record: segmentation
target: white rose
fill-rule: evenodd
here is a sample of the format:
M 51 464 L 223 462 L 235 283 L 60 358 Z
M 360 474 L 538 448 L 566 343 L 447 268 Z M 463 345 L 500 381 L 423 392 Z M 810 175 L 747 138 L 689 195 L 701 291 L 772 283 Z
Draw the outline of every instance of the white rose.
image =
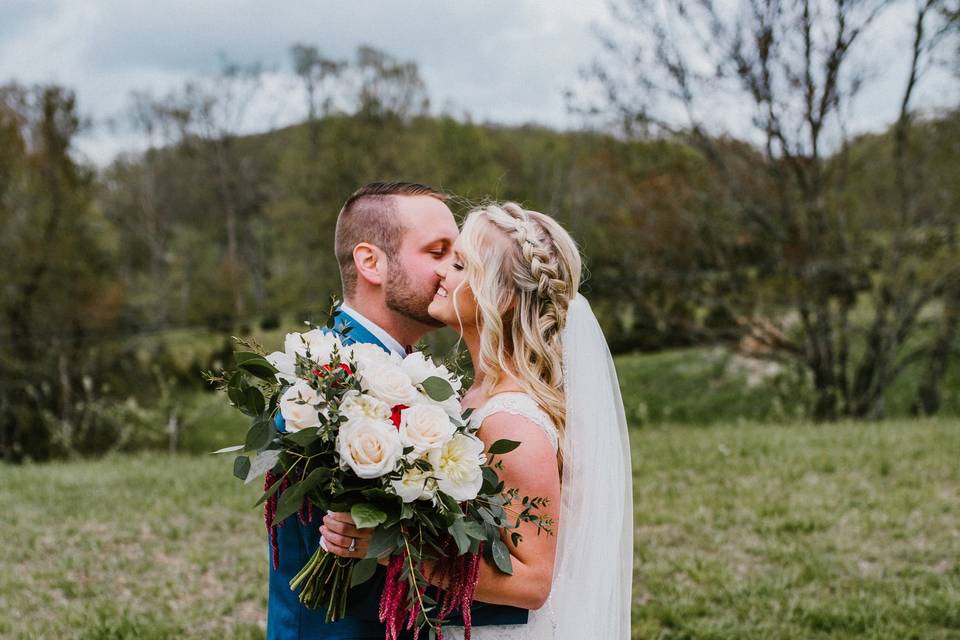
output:
M 401 366 L 406 374 L 410 377 L 413 384 L 418 385 L 428 378 L 433 377 L 439 377 L 448 380 L 455 391 L 459 391 L 462 387 L 462 382 L 455 376 L 444 366 L 437 366 L 421 352 L 414 352 L 404 357 Z
M 319 363 L 329 363 L 335 347 L 343 350 L 341 343 L 334 334 L 324 332 L 318 329 L 314 329 L 305 333 L 290 333 L 286 335 L 284 343 L 284 350 L 287 354 L 295 359 L 295 353 Z
M 485 462 L 484 445 L 477 437 L 461 434 L 457 434 L 441 448 L 429 451 L 427 455 L 435 471 L 439 489 L 458 502 L 474 499 L 482 486 L 482 470 L 481 465 Z
M 414 352 L 407 355 L 402 361 L 401 366 L 404 371 L 411 379 L 414 384 L 420 384 L 427 378 L 438 375 L 438 368 L 429 361 L 422 352 Z
M 448 380 L 456 393 L 459 393 L 462 389 L 462 381 L 459 376 L 457 376 L 448 370 L 445 365 L 440 365 L 438 368 L 439 376 Z
M 391 485 L 398 496 L 400 496 L 403 502 L 408 503 L 418 500 L 425 499 L 433 499 L 436 494 L 436 482 L 431 471 L 425 471 L 415 468 L 410 468 L 405 472 L 400 480 L 395 480 L 391 481 Z
M 427 406 L 432 406 L 441 408 L 449 417 L 460 421 L 462 418 L 462 407 L 459 399 L 455 394 L 443 402 L 438 402 L 430 398 L 425 394 L 420 394 L 418 403 Z
M 350 418 L 358 418 L 363 417 L 385 421 L 390 421 L 392 413 L 391 407 L 382 401 L 372 396 L 354 391 L 350 391 L 345 396 L 340 405 L 340 412 Z
M 320 422 L 317 405 L 323 403 L 322 397 L 304 380 L 297 380 L 285 391 L 279 402 L 280 410 L 285 422 L 285 428 L 287 432 L 294 432 L 302 429 L 319 426 Z
M 452 437 L 455 431 L 455 427 L 444 409 L 439 406 L 431 404 L 418 404 L 402 411 L 399 430 L 400 439 L 404 446 L 414 446 L 413 457 L 417 457 L 429 450 L 441 447 Z
M 363 371 L 360 380 L 362 389 L 381 400 L 391 407 L 401 404 L 410 406 L 416 403 L 419 394 L 411 382 L 409 376 L 398 366 L 390 361 L 386 361 L 372 366 Z
M 337 440 L 338 451 L 341 458 L 341 466 L 345 468 L 350 467 L 360 478 L 377 478 L 392 472 L 396 467 L 402 455 L 402 446 L 397 431 L 390 422 L 363 417 L 359 417 L 350 420 L 340 429 Z
M 358 369 L 361 373 L 369 369 L 374 369 L 380 366 L 392 363 L 396 364 L 400 362 L 399 356 L 383 349 L 375 344 L 365 343 L 356 343 L 346 348 L 351 358 L 356 364 Z
M 280 351 L 265 355 L 265 359 L 273 365 L 279 371 L 275 376 L 279 382 L 285 382 L 294 383 L 297 379 L 295 373 L 295 356 Z

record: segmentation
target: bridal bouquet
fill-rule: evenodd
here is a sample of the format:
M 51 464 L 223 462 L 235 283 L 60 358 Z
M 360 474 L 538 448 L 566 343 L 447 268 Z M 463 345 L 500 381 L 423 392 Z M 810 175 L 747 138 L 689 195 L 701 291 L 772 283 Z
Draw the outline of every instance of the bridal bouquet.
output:
M 389 556 L 386 583 L 381 597 L 379 614 L 389 640 L 397 638 L 402 629 L 429 630 L 431 637 L 442 638 L 442 621 L 459 606 L 469 638 L 470 609 L 482 554 L 504 573 L 512 572 L 509 552 L 500 533 L 529 521 L 548 533 L 553 523 L 535 513 L 547 500 L 518 496 L 516 490 L 504 490 L 495 457 L 513 450 L 519 443 L 507 440 L 495 441 L 486 452 L 469 421 L 469 411 L 461 415 L 458 393 L 462 380 L 418 351 L 402 358 L 370 344 L 345 345 L 335 333 L 332 313 L 325 330 L 313 324 L 308 332 L 287 334 L 283 350 L 267 354 L 255 341 L 236 339 L 242 348 L 234 353 L 236 369 L 206 376 L 226 392 L 231 404 L 252 419 L 244 444 L 222 449 L 216 453 L 237 452 L 233 474 L 248 483 L 264 475 L 264 492 L 257 504 L 264 504 L 265 523 L 270 532 L 274 567 L 279 560 L 275 529 L 295 513 L 305 525 L 314 509 L 349 512 L 358 528 L 376 527 L 369 551 L 364 559 L 342 558 L 319 548 L 290 584 L 306 607 L 326 607 L 327 622 L 344 617 L 350 588 L 370 579 L 380 558 Z M 448 584 L 432 598 L 427 592 L 427 562 L 431 575 Z M 285 422 L 285 432 L 274 426 L 278 410 Z M 520 541 L 520 533 L 512 531 L 514 545 Z

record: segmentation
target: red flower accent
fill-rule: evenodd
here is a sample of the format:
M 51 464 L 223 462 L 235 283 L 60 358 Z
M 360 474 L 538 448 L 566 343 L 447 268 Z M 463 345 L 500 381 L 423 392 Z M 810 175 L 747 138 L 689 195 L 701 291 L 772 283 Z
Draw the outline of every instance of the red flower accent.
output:
M 391 411 L 391 420 L 395 427 L 399 430 L 401 421 L 401 412 L 409 407 L 407 405 L 399 404 L 393 407 Z
M 322 365 L 320 369 L 312 369 L 312 373 L 318 377 L 322 377 L 329 373 L 334 373 L 333 367 L 329 363 Z M 338 369 L 343 370 L 348 375 L 352 375 L 353 373 L 352 369 L 345 363 L 338 364 Z

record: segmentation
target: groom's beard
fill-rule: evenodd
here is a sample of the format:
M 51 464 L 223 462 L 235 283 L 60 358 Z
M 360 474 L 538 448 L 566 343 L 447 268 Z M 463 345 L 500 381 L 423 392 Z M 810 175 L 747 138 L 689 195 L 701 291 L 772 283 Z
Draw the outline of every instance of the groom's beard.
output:
M 444 323 L 430 316 L 428 312 L 428 308 L 434 297 L 436 291 L 426 291 L 412 286 L 407 274 L 399 263 L 392 263 L 385 291 L 385 305 L 393 311 L 422 324 L 433 327 L 443 327 Z

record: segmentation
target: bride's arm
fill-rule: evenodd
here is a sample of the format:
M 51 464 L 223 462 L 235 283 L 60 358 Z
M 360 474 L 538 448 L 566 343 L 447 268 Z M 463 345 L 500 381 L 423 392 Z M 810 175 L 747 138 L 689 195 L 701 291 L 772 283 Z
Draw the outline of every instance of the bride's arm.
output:
M 498 473 L 506 489 L 517 488 L 520 499 L 524 496 L 548 498 L 548 504 L 537 513 L 542 517 L 550 517 L 553 521 L 552 534 L 541 533 L 537 536 L 537 527 L 529 523 L 521 523 L 520 528 L 505 530 L 502 537 L 512 556 L 513 575 L 503 574 L 485 559 L 481 562 L 479 579 L 474 599 L 490 603 L 510 605 L 528 609 L 539 609 L 549 596 L 552 581 L 559 528 L 560 484 L 556 454 L 548 438 L 539 426 L 525 418 L 506 413 L 497 413 L 486 418 L 478 434 L 488 448 L 495 440 L 506 439 L 518 441 L 522 444 L 512 452 L 497 457 L 504 466 Z M 510 540 L 510 533 L 517 531 L 522 535 L 522 539 L 516 547 Z M 518 502 L 509 508 L 521 509 Z
M 475 599 L 483 602 L 509 605 L 527 609 L 538 609 L 544 604 L 551 588 L 559 527 L 560 485 L 556 454 L 549 440 L 540 427 L 525 418 L 506 413 L 498 413 L 487 417 L 477 435 L 483 440 L 486 448 L 499 439 L 519 441 L 521 445 L 509 453 L 497 456 L 502 465 L 498 473 L 506 489 L 517 488 L 519 496 L 548 498 L 548 504 L 536 514 L 553 520 L 552 534 L 542 533 L 538 536 L 536 525 L 522 522 L 519 529 L 506 529 L 501 537 L 512 555 L 512 575 L 503 574 L 485 559 L 481 561 Z M 352 526 L 349 513 L 326 515 L 322 532 L 331 552 L 346 557 L 364 557 L 373 529 L 357 529 Z M 351 540 L 343 535 L 359 538 L 358 548 L 352 553 L 345 548 Z M 518 545 L 513 545 L 509 535 L 518 531 L 523 537 Z M 433 572 L 432 563 L 427 562 L 424 567 L 426 576 Z M 433 579 L 432 584 L 446 588 L 447 582 Z M 519 502 L 507 509 L 521 509 Z M 508 518 L 513 522 L 516 516 L 508 511 Z M 388 560 L 383 558 L 380 564 L 386 564 Z

